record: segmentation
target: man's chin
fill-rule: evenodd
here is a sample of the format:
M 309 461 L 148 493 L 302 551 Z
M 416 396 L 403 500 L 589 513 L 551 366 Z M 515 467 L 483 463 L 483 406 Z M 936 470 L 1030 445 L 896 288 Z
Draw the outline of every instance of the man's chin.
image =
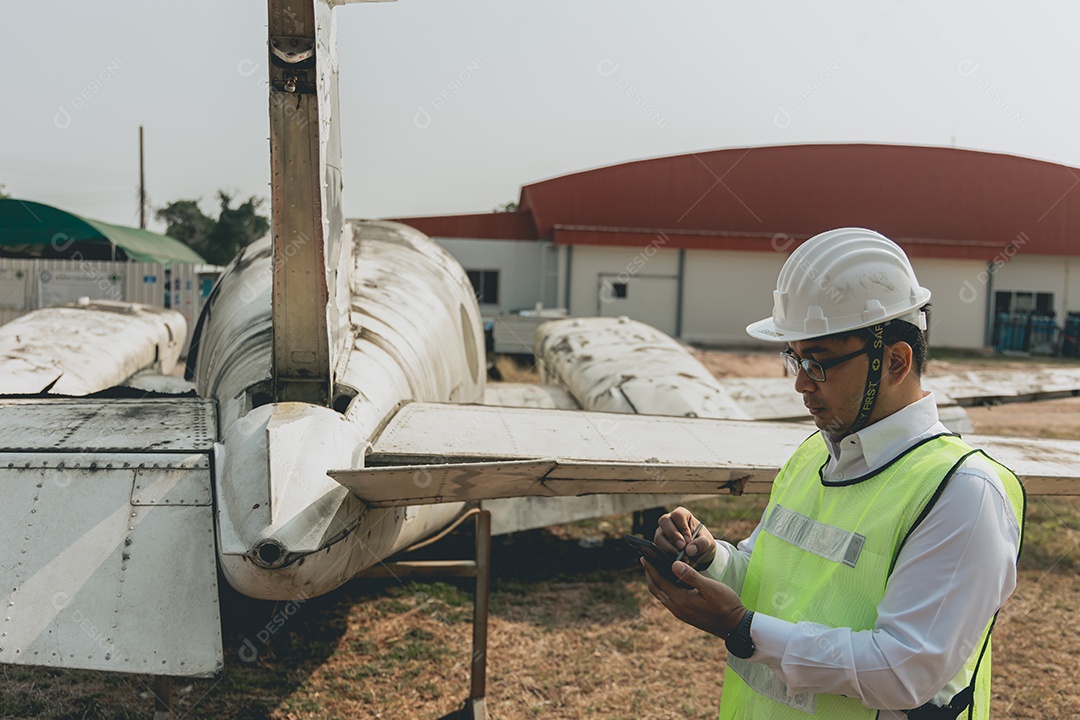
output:
M 834 441 L 838 441 L 849 434 L 846 426 L 841 423 L 834 417 L 819 414 L 813 416 L 814 423 L 820 431 Z

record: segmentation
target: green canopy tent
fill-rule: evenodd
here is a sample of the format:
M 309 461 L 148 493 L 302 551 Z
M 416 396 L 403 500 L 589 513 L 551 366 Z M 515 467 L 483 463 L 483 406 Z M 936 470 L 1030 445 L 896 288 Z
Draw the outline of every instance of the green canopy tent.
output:
M 175 263 L 204 264 L 205 260 L 195 251 L 174 238 L 145 230 L 122 226 L 82 217 L 41 203 L 14 199 L 0 199 L 0 255 L 11 257 L 38 257 L 70 260 L 77 252 L 82 260 L 130 260 L 142 262 L 157 262 L 167 267 Z

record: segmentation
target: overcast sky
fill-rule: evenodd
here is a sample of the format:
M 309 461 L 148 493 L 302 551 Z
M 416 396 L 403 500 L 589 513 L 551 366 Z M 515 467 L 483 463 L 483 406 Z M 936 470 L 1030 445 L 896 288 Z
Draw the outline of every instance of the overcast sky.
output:
M 647 157 L 755 145 L 856 142 L 944 145 L 1016 154 L 1080 167 L 1080 60 L 1074 36 L 1080 20 L 1078 3 L 944 3 L 927 0 L 750 3 L 689 0 L 663 3 L 626 0 L 402 0 L 337 8 L 343 127 L 345 210 L 350 217 L 482 212 L 517 198 L 521 185 L 570 172 Z M 266 4 L 257 0 L 55 0 L 48 2 L 5 2 L 0 13 L 7 55 L 0 140 L 0 181 L 10 193 L 111 222 L 137 224 L 138 126 L 146 126 L 147 188 L 155 207 L 177 199 L 202 198 L 205 211 L 213 210 L 216 189 L 267 198 Z

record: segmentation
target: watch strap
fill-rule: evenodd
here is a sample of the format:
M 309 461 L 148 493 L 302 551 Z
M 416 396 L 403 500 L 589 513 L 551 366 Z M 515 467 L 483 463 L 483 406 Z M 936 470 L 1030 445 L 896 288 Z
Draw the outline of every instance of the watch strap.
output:
M 743 617 L 734 630 L 729 633 L 725 640 L 725 644 L 728 650 L 732 655 L 744 659 L 751 657 L 754 653 L 756 649 L 750 633 L 754 612 L 747 610 Z

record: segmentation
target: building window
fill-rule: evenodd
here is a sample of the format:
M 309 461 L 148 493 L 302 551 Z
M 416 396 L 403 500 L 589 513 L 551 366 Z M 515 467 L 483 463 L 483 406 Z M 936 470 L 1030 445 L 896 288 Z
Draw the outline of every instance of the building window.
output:
M 617 299 L 623 299 L 627 297 L 627 283 L 613 283 L 612 285 L 613 297 Z
M 467 270 L 467 275 L 480 305 L 497 305 L 499 301 L 499 270 Z

